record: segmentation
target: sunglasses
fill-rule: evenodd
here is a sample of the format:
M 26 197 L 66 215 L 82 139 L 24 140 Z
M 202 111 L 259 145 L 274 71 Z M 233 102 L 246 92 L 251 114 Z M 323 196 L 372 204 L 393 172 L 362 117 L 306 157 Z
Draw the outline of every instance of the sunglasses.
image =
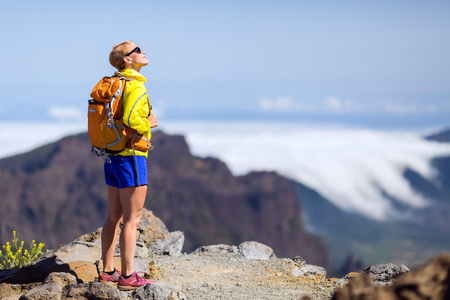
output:
M 138 47 L 135 48 L 127 54 L 124 56 L 126 57 L 130 55 L 135 52 L 138 54 L 141 54 L 142 53 L 140 48 Z

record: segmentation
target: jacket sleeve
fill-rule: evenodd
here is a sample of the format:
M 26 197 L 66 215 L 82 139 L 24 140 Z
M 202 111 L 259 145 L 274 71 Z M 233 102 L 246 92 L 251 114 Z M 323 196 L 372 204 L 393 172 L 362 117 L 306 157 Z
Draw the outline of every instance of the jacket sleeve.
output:
M 125 125 L 137 131 L 141 134 L 147 134 L 150 129 L 150 123 L 147 118 L 149 115 L 149 105 L 147 91 L 143 85 L 136 86 L 130 87 L 124 95 L 123 102 L 123 121 Z

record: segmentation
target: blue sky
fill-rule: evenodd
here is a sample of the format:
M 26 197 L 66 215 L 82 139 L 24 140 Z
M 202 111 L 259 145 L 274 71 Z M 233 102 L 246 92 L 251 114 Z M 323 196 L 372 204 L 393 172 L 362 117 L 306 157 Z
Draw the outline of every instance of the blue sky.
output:
M 4 42 L 0 50 L 3 72 L 0 83 L 0 111 L 3 120 L 23 120 L 44 121 L 64 119 L 77 121 L 84 120 L 87 101 L 92 88 L 102 76 L 112 74 L 114 70 L 109 64 L 108 55 L 114 43 L 132 39 L 146 51 L 151 63 L 141 71 L 148 79 L 147 86 L 152 104 L 160 120 L 276 120 L 314 122 L 336 122 L 373 127 L 449 127 L 450 120 L 450 1 L 248 1 L 43 1 L 1 1 L 0 33 Z

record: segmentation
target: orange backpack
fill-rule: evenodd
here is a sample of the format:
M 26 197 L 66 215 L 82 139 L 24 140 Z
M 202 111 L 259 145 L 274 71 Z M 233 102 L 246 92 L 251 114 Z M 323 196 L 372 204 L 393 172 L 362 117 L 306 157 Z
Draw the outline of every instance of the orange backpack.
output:
M 88 130 L 90 141 L 92 145 L 91 151 L 98 156 L 103 156 L 107 162 L 109 160 L 106 154 L 113 154 L 121 152 L 126 147 L 127 139 L 126 129 L 123 123 L 122 116 L 122 96 L 126 81 L 133 80 L 125 77 L 117 71 L 114 76 L 102 78 L 99 83 L 95 86 L 90 96 L 94 99 L 88 100 Z

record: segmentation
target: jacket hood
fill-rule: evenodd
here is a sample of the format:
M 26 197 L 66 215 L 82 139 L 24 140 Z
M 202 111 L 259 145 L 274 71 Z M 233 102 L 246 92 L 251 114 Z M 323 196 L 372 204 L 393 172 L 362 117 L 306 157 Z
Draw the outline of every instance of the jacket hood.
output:
M 143 75 L 136 71 L 132 69 L 124 69 L 120 71 L 125 77 L 130 78 L 141 81 L 145 83 L 146 82 L 146 78 Z

